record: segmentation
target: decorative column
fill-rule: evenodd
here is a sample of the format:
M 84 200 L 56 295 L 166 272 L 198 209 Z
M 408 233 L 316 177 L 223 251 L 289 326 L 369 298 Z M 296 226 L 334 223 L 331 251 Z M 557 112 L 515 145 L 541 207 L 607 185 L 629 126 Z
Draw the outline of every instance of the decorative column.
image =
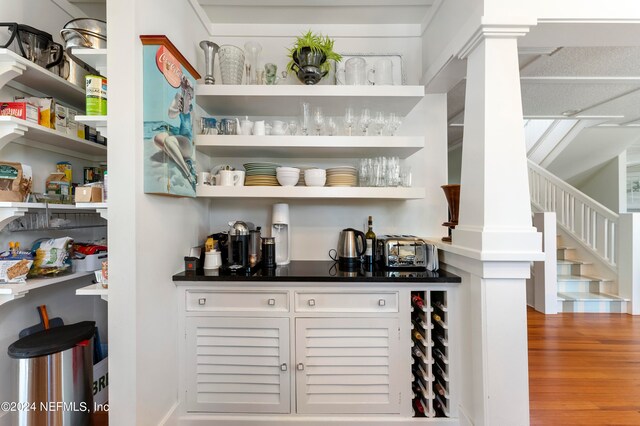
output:
M 521 98 L 517 45 L 517 37 L 527 33 L 529 25 L 517 26 L 489 25 L 484 18 L 480 27 L 459 53 L 459 57 L 467 60 L 467 75 L 459 221 L 452 233 L 452 245 L 445 249 L 444 262 L 469 274 L 461 289 L 461 298 L 468 307 L 461 320 L 471 336 L 463 363 L 473 373 L 467 378 L 471 391 L 461 398 L 461 411 L 477 426 L 507 425 L 518 426 L 529 424 L 528 367 L 526 301 L 526 281 L 530 273 L 530 261 L 542 260 L 541 236 L 532 225 Z
M 524 131 L 517 46 L 517 37 L 526 34 L 529 26 L 515 27 L 493 26 L 484 24 L 464 47 L 458 56 L 467 59 L 467 77 L 462 162 L 459 224 L 453 232 L 453 244 L 476 252 L 507 253 L 510 258 L 515 253 L 522 253 L 522 260 L 530 260 L 528 253 L 539 252 L 541 245 L 540 236 L 532 225 Z

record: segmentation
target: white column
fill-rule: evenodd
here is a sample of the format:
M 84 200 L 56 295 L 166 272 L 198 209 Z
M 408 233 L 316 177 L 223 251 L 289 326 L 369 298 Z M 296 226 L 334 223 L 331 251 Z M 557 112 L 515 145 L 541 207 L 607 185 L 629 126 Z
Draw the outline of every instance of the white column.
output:
M 637 260 L 640 255 L 640 213 L 621 213 L 619 222 L 620 230 L 618 234 L 620 238 L 618 243 L 619 257 L 618 261 L 619 275 L 618 281 L 620 297 L 626 298 L 630 300 L 627 312 L 634 315 L 640 315 L 640 264 Z
M 459 224 L 453 232 L 453 244 L 476 252 L 509 253 L 521 253 L 525 258 L 529 254 L 540 251 L 541 237 L 532 226 L 522 111 L 517 45 L 517 37 L 526 33 L 529 27 L 509 28 L 483 25 L 460 53 L 460 57 L 467 59 L 467 77 L 461 183 L 461 194 Z

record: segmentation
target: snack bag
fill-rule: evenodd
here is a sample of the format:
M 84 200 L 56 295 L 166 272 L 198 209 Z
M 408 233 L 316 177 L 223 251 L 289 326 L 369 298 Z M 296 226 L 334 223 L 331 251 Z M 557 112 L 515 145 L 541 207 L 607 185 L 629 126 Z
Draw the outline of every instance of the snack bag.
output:
M 33 267 L 28 277 L 45 276 L 50 276 L 59 274 L 71 269 L 71 255 L 73 243 L 73 239 L 69 237 L 63 237 L 63 238 L 43 240 L 36 241 L 32 249 L 35 253 L 35 257 L 33 263 Z

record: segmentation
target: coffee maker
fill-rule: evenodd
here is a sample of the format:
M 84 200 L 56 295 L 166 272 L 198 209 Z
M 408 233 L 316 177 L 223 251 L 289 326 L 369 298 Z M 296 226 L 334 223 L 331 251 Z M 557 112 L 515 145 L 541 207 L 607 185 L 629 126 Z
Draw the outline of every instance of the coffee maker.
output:
M 224 268 L 231 272 L 245 272 L 249 266 L 249 252 L 251 231 L 255 228 L 253 224 L 241 221 L 229 221 L 229 227 L 227 247 L 227 262 Z

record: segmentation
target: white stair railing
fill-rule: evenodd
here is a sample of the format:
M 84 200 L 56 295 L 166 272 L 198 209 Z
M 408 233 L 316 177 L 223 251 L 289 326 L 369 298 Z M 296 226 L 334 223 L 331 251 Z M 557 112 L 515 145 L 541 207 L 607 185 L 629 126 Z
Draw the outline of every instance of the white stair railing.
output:
M 591 198 L 541 167 L 529 160 L 528 165 L 531 203 L 534 209 L 540 212 L 556 212 L 558 225 L 580 242 L 604 263 L 614 271 L 618 271 L 618 255 L 616 248 L 619 234 L 619 215 Z

